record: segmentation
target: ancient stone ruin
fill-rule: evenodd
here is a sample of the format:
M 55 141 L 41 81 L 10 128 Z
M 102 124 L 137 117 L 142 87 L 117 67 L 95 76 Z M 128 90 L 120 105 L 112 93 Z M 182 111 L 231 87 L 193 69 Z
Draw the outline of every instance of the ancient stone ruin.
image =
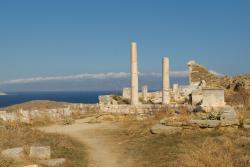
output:
M 191 119 L 184 122 L 175 120 L 175 124 L 167 119 L 162 125 L 175 126 L 194 126 L 205 127 L 228 126 L 239 126 L 239 122 L 237 118 L 237 111 L 250 101 L 249 99 L 245 99 L 243 95 L 247 94 L 249 98 L 250 82 L 250 75 L 242 75 L 233 77 L 223 76 L 210 71 L 194 61 L 190 61 L 187 63 L 189 76 L 189 84 L 185 85 L 180 85 L 177 83 L 170 85 L 170 61 L 168 57 L 163 57 L 162 62 L 162 89 L 157 91 L 149 91 L 150 89 L 147 85 L 143 85 L 139 93 L 137 51 L 137 45 L 134 41 L 131 45 L 131 53 L 130 58 L 131 62 L 131 86 L 129 87 L 123 88 L 121 96 L 115 95 L 107 95 L 99 96 L 99 104 L 72 104 L 68 103 L 59 107 L 40 109 L 28 109 L 19 108 L 14 111 L 8 111 L 8 109 L 1 109 L 0 114 L 0 119 L 4 121 L 15 121 L 29 124 L 38 119 L 51 118 L 49 119 L 57 120 L 77 114 L 81 114 L 94 111 L 99 113 L 126 114 L 135 115 L 138 120 L 143 120 L 159 112 L 165 112 L 174 111 L 178 115 L 181 111 L 182 108 L 191 113 L 200 113 L 198 119 Z
M 211 120 L 209 114 L 206 114 L 202 120 L 191 120 L 187 122 L 179 122 L 178 125 L 189 126 L 209 127 L 226 126 L 238 126 L 239 124 L 236 114 L 235 108 L 229 99 L 230 95 L 235 93 L 235 91 L 244 90 L 250 90 L 250 76 L 246 75 L 234 77 L 223 76 L 214 72 L 211 72 L 204 67 L 198 64 L 194 61 L 190 61 L 187 63 L 189 74 L 189 85 L 180 85 L 176 82 L 171 88 L 170 83 L 170 62 L 168 57 L 164 57 L 162 60 L 162 90 L 152 92 L 148 92 L 148 88 L 145 84 L 142 88 L 142 92 L 138 92 L 138 76 L 137 53 L 137 45 L 133 42 L 131 45 L 131 88 L 123 88 L 121 96 L 112 95 L 100 96 L 99 99 L 100 112 L 120 113 L 131 114 L 148 114 L 155 113 L 159 111 L 167 111 L 170 109 L 177 109 L 181 107 L 185 107 L 192 112 L 197 112 L 212 113 L 216 112 L 218 114 L 215 120 Z

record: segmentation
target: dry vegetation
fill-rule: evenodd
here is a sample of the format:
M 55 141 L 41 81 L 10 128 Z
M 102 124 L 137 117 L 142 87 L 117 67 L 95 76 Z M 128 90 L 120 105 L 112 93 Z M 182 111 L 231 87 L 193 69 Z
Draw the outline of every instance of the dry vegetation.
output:
M 67 158 L 67 163 L 62 167 L 84 167 L 88 165 L 88 161 L 86 153 L 86 148 L 82 144 L 75 141 L 68 137 L 63 135 L 53 134 L 46 134 L 40 131 L 31 129 L 30 127 L 19 125 L 11 124 L 0 127 L 0 150 L 8 149 L 8 148 L 24 146 L 26 149 L 30 146 L 36 145 L 41 146 L 51 146 L 52 158 Z M 4 157 L 0 155 L 0 167 L 16 167 L 22 165 L 27 165 L 35 163 L 35 161 L 27 157 L 22 161 L 18 162 Z
M 9 111 L 16 111 L 21 108 L 24 110 L 33 110 L 40 109 L 38 110 L 47 109 L 62 108 L 66 106 L 67 106 L 68 103 L 64 102 L 59 102 L 44 100 L 32 100 L 34 101 L 30 101 L 25 103 L 14 105 L 4 108 L 0 109 L 2 110 Z
M 211 129 L 207 130 L 194 128 L 190 129 L 186 129 L 181 133 L 173 135 L 159 135 L 151 134 L 149 128 L 156 123 L 157 119 L 150 121 L 140 122 L 132 121 L 124 122 L 121 130 L 114 132 L 101 132 L 112 137 L 123 146 L 126 155 L 134 158 L 137 163 L 136 166 L 149 167 L 177 167 L 181 166 L 186 167 L 244 167 L 250 166 L 250 132 L 242 129 Z M 166 114 L 161 113 L 159 117 L 161 117 Z

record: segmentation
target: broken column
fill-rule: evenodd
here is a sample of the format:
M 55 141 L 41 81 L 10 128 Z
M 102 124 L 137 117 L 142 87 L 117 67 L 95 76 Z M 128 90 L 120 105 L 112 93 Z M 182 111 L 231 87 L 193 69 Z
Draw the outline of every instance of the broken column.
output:
M 176 94 L 179 92 L 179 85 L 177 84 L 173 84 L 173 93 Z
M 134 42 L 132 42 L 131 45 L 131 104 L 133 105 L 137 105 L 138 103 L 138 73 L 137 56 L 137 44 Z
M 169 88 L 170 84 L 169 77 L 169 59 L 168 57 L 164 57 L 162 61 L 162 104 L 168 104 L 170 100 Z
M 145 84 L 142 88 L 142 93 L 143 101 L 147 101 L 148 93 L 148 86 L 146 85 Z

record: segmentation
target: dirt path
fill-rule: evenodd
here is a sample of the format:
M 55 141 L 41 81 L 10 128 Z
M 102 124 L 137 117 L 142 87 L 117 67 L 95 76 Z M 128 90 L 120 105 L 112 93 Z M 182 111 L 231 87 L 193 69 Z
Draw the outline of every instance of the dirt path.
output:
M 108 135 L 105 135 L 105 132 L 110 132 L 118 130 L 119 126 L 113 123 L 103 123 L 91 124 L 85 123 L 81 120 L 77 120 L 75 124 L 69 125 L 54 125 L 46 127 L 38 128 L 44 132 L 53 133 L 58 133 L 67 135 L 79 141 L 88 147 L 88 152 L 90 160 L 89 167 L 123 167 L 134 166 L 132 160 L 125 155 L 121 147 L 121 142 L 114 139 Z

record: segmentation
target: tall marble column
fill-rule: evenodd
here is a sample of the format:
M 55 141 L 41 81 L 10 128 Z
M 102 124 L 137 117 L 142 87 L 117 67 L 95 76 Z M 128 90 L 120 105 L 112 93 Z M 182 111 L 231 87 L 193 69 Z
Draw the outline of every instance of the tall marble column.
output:
M 168 57 L 164 57 L 162 61 L 162 104 L 168 104 L 169 102 L 169 90 L 170 86 L 169 67 L 169 59 Z
M 134 42 L 132 42 L 131 45 L 131 105 L 137 105 L 139 100 L 138 95 L 138 73 L 137 56 L 137 44 Z

